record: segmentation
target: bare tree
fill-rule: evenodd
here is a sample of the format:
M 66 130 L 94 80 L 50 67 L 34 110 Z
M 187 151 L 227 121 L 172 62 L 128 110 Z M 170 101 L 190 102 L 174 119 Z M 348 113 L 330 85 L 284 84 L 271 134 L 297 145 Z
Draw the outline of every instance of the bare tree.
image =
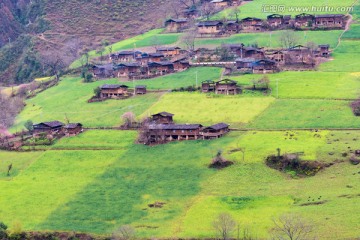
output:
M 128 225 L 123 225 L 112 234 L 112 239 L 115 240 L 127 240 L 134 239 L 135 235 L 135 230 L 132 226 Z
M 239 19 L 241 11 L 239 7 L 234 7 L 236 8 L 233 8 L 230 14 L 230 16 L 235 18 L 237 23 L 238 21 L 239 23 Z
M 186 7 L 186 8 L 190 8 L 197 5 L 197 1 L 195 0 L 179 0 L 179 3 Z
M 200 11 L 201 9 L 201 14 L 206 17 L 207 20 L 209 20 L 211 15 L 212 15 L 216 12 L 216 8 L 215 8 L 214 4 L 213 4 L 210 2 L 206 2 L 201 6 Z
M 281 33 L 280 38 L 280 42 L 282 46 L 283 47 L 287 49 L 296 46 L 299 42 L 299 38 L 293 31 L 289 31 L 289 30 Z
M 191 56 L 195 49 L 195 42 L 197 34 L 197 31 L 195 27 L 192 27 L 191 29 L 184 34 L 181 40 L 186 47 L 190 54 Z
M 285 240 L 285 239 L 294 240 L 304 240 L 311 239 L 310 235 L 313 231 L 313 227 L 302 218 L 296 215 L 292 214 L 286 214 L 281 216 L 277 219 L 273 219 L 274 227 L 272 230 L 271 229 L 274 239 Z
M 60 54 L 55 54 L 49 54 L 42 56 L 42 63 L 45 71 L 48 70 L 50 75 L 55 76 L 55 80 L 58 81 L 60 80 L 60 77 L 65 69 L 66 66 Z
M 213 226 L 218 235 L 222 238 L 220 239 L 226 240 L 230 238 L 231 232 L 233 232 L 235 229 L 237 225 L 235 220 L 232 217 L 232 216 L 226 213 L 220 213 L 217 217 L 213 222 Z
M 132 125 L 135 121 L 136 116 L 135 115 L 133 112 L 128 112 L 124 113 L 121 117 L 124 122 L 124 126 L 127 128 L 131 127 Z

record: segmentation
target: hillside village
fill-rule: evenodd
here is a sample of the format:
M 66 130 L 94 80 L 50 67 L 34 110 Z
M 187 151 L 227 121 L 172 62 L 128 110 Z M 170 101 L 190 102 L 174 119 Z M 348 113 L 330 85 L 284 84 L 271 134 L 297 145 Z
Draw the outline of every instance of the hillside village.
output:
M 360 140 L 360 76 L 359 72 L 360 16 L 360 3 L 329 1 L 333 5 L 350 11 L 259 12 L 270 1 L 244 0 L 178 0 L 158 19 L 162 27 L 113 44 L 107 43 L 85 53 L 68 67 L 54 63 L 54 76 L 38 79 L 31 83 L 0 90 L 0 107 L 4 99 L 22 105 L 15 119 L 9 116 L 15 110 L 3 107 L 9 114 L 0 118 L 0 197 L 0 234 L 0 239 L 241 239 L 355 239 L 359 236 Z M 297 3 L 306 7 L 308 3 Z

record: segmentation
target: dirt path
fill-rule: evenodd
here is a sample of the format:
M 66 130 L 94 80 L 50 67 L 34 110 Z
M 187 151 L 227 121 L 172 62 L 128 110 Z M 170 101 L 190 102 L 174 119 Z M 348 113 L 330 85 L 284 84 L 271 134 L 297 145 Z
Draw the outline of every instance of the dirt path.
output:
M 350 17 L 350 18 L 347 22 L 344 30 L 341 34 L 338 39 L 338 43 L 334 49 L 332 50 L 336 50 L 340 45 L 342 40 L 343 35 L 350 29 L 350 26 L 353 20 L 353 16 L 350 13 L 350 11 L 346 13 L 351 16 Z M 354 0 L 356 1 L 351 5 L 352 9 L 358 2 L 358 0 Z

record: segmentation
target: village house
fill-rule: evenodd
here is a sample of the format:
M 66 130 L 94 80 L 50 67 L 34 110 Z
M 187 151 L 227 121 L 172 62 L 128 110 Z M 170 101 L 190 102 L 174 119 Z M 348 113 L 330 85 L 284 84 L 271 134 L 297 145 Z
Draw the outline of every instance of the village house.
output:
M 150 119 L 152 123 L 161 124 L 172 124 L 173 122 L 173 116 L 175 115 L 167 112 L 161 112 L 156 114 L 151 115 L 151 117 Z
M 248 17 L 241 20 L 241 22 L 242 30 L 250 32 L 262 31 L 264 27 L 263 23 L 263 19 Z
M 175 72 L 174 71 L 174 65 L 172 62 L 168 61 L 163 61 L 159 62 L 149 62 L 148 65 L 148 75 L 151 76 L 162 75 Z
M 216 94 L 233 95 L 242 93 L 242 92 L 241 88 L 237 85 L 237 82 L 229 79 L 226 79 L 218 81 L 215 84 L 215 92 Z
M 124 85 L 112 84 L 105 84 L 100 87 L 101 92 L 100 95 L 101 98 L 116 98 L 121 96 L 128 95 L 128 86 Z
M 342 28 L 344 27 L 346 23 L 345 19 L 345 15 L 341 14 L 325 14 L 323 15 L 315 15 L 315 17 L 314 24 L 316 28 Z
M 266 59 L 261 59 L 263 60 L 259 60 L 253 63 L 253 73 L 258 74 L 262 74 L 273 73 L 277 71 L 277 69 L 276 62 L 272 60 Z
M 256 60 L 253 58 L 238 58 L 234 61 L 236 62 L 236 67 L 237 69 L 242 71 L 243 72 L 247 72 L 252 71 L 252 69 L 253 65 Z
M 318 45 L 317 56 L 320 57 L 324 57 L 326 58 L 330 56 L 330 45 L 328 44 L 324 44 L 322 45 Z
M 195 140 L 201 138 L 200 132 L 202 125 L 200 124 L 151 124 L 148 129 L 149 133 L 150 142 L 156 143 L 157 142 L 175 141 L 176 140 L 180 141 L 181 140 Z
M 37 124 L 33 124 L 33 134 L 48 133 L 48 134 L 55 133 L 61 131 L 64 125 L 64 123 L 57 121 L 53 121 L 49 122 L 42 122 Z
M 135 87 L 135 95 L 143 95 L 147 93 L 147 90 L 145 85 L 138 85 L 136 86 Z
M 240 49 L 240 53 L 238 50 L 237 53 L 240 58 L 253 58 L 257 60 L 262 59 L 265 57 L 265 53 L 263 49 L 255 47 L 242 47 L 244 48 Z
M 107 78 L 114 77 L 114 65 L 111 63 L 103 65 L 96 65 L 92 66 L 91 70 L 94 77 L 97 78 Z
M 226 33 L 231 34 L 235 34 L 240 32 L 241 28 L 240 24 L 236 21 L 227 21 L 225 24 L 225 29 Z
M 142 74 L 141 67 L 140 63 L 136 62 L 129 62 L 127 63 L 121 63 L 115 66 L 115 76 L 120 77 L 129 77 L 138 76 Z
M 275 61 L 278 64 L 283 65 L 281 64 L 285 64 L 285 51 L 281 50 L 270 50 L 268 51 L 267 51 L 265 55 L 267 60 L 268 59 Z
M 315 16 L 310 14 L 302 13 L 303 14 L 296 15 L 295 18 L 294 25 L 296 28 L 309 27 L 313 27 Z
M 169 19 L 166 21 L 165 22 L 165 26 L 168 32 L 179 32 L 187 28 L 188 26 L 188 19 L 184 18 L 180 19 Z
M 111 56 L 111 60 L 114 62 L 135 62 L 137 58 L 141 58 L 142 52 L 138 51 L 120 51 L 120 52 L 112 54 Z
M 202 82 L 202 92 L 205 93 L 214 92 L 215 90 L 215 82 L 211 80 L 206 80 Z
M 291 65 L 302 64 L 300 65 L 309 64 L 314 64 L 314 62 L 313 61 L 315 56 L 311 49 L 308 47 L 303 46 L 301 45 L 297 45 L 286 50 L 285 59 L 285 64 L 287 65 Z
M 279 14 L 273 14 L 268 16 L 267 17 L 267 22 L 270 27 L 274 28 L 278 28 L 284 25 L 284 16 Z
M 181 48 L 179 47 L 158 47 L 157 49 L 156 47 L 156 52 L 164 55 L 164 57 L 171 57 L 179 55 L 180 53 Z
M 180 71 L 188 69 L 190 66 L 190 65 L 189 61 L 185 58 L 182 58 L 178 59 L 174 61 L 173 62 L 174 70 L 176 71 Z
M 207 127 L 201 129 L 200 134 L 201 135 L 203 139 L 214 139 L 222 137 L 224 135 L 229 132 L 229 125 L 224 123 L 220 123 Z
M 80 123 L 70 123 L 64 126 L 64 132 L 66 136 L 75 136 L 81 133 L 82 131 L 83 133 L 83 125 Z
M 197 7 L 190 7 L 183 11 L 183 16 L 186 18 L 195 18 L 199 15 L 199 11 L 195 8 Z
M 232 3 L 232 1 L 228 0 L 213 0 L 209 2 L 216 8 L 220 9 L 225 8 L 231 5 Z
M 198 33 L 201 35 L 215 35 L 220 33 L 223 29 L 223 23 L 219 21 L 202 21 L 204 22 L 199 22 L 197 25 Z
M 164 58 L 164 54 L 160 53 L 142 53 L 141 57 L 137 58 L 136 61 L 140 63 L 143 66 L 147 66 L 148 62 L 155 62 L 162 61 Z

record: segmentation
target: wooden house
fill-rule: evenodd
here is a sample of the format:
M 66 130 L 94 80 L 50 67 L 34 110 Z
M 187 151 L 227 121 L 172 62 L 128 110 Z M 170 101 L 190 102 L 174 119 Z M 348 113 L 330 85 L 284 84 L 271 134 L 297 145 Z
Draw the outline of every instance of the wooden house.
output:
M 262 59 L 265 57 L 265 53 L 263 49 L 255 47 L 242 47 L 244 48 L 240 49 L 240 54 L 239 51 L 237 53 L 240 58 L 253 58 L 257 60 Z
M 263 29 L 263 20 L 258 18 L 248 17 L 241 20 L 241 24 L 242 30 L 254 32 L 258 31 L 262 31 Z
M 315 56 L 314 52 L 308 47 L 300 45 L 297 45 L 286 50 L 285 60 L 285 64 L 287 65 L 306 64 L 313 64 L 313 62 L 312 60 Z
M 165 26 L 168 32 L 179 32 L 187 28 L 188 26 L 188 19 L 184 18 L 180 19 L 169 19 L 165 22 Z
M 120 51 L 120 52 L 112 54 L 111 56 L 111 60 L 114 62 L 135 62 L 137 58 L 141 58 L 142 52 L 138 51 Z
M 174 70 L 176 71 L 180 71 L 188 69 L 190 66 L 190 65 L 189 61 L 185 58 L 182 58 L 178 59 L 174 61 L 173 60 Z
M 95 78 L 107 78 L 114 77 L 114 65 L 111 63 L 103 65 L 96 65 L 92 66 L 91 70 Z
M 314 23 L 315 16 L 310 14 L 303 13 L 295 16 L 294 26 L 297 28 L 308 27 L 312 27 Z
M 237 84 L 237 82 L 229 79 L 226 79 L 218 81 L 215 84 L 215 93 L 217 94 L 232 95 L 239 94 L 243 91 L 241 89 Z
M 276 62 L 272 60 L 266 59 L 261 59 L 263 60 L 259 60 L 255 62 L 254 61 L 253 68 L 253 73 L 259 74 L 263 74 L 272 73 L 276 72 L 277 69 Z
M 115 66 L 115 75 L 118 77 L 128 77 L 137 76 L 142 74 L 141 65 L 139 62 L 130 62 L 126 63 L 121 63 Z
M 197 24 L 198 33 L 201 35 L 215 35 L 220 33 L 223 29 L 223 23 L 219 21 L 202 21 Z
M 151 124 L 149 127 L 150 142 L 155 142 L 153 143 L 159 142 L 187 140 L 193 140 L 200 139 L 201 137 L 200 132 L 202 125 L 200 124 Z
M 162 75 L 175 72 L 174 71 L 174 65 L 172 62 L 168 61 L 163 61 L 159 62 L 149 62 L 148 65 L 148 74 L 149 76 L 156 75 Z
M 179 47 L 159 47 L 157 48 L 156 49 L 156 53 L 159 53 L 164 55 L 164 57 L 171 57 L 179 55 L 180 53 L 181 48 Z
M 64 125 L 62 122 L 56 121 L 53 121 L 49 122 L 43 122 L 36 124 L 33 125 L 33 132 L 34 134 L 45 133 L 55 133 L 61 131 Z
M 216 8 L 220 8 L 218 9 L 229 7 L 227 6 L 231 6 L 232 2 L 233 1 L 227 0 L 213 0 L 209 2 Z
M 172 124 L 173 122 L 173 116 L 175 115 L 167 112 L 162 112 L 155 114 L 151 115 L 151 120 L 153 123 L 160 124 Z
M 203 139 L 213 139 L 222 137 L 224 135 L 229 132 L 229 125 L 224 123 L 220 123 L 207 127 L 201 129 L 200 134 L 201 135 Z
M 126 95 L 128 94 L 128 86 L 124 85 L 112 84 L 105 84 L 100 87 L 101 91 L 100 95 L 102 99 L 103 98 L 114 98 Z
M 268 16 L 267 17 L 267 22 L 270 27 L 274 28 L 278 28 L 284 25 L 284 16 L 279 14 L 273 14 Z
M 147 93 L 147 90 L 145 85 L 138 85 L 136 86 L 135 87 L 135 95 L 143 95 Z
M 292 26 L 292 22 L 291 15 L 284 15 L 283 20 L 283 25 L 287 27 L 290 26 Z
M 202 82 L 202 92 L 205 93 L 214 92 L 215 90 L 215 82 L 211 80 L 206 80 Z
M 345 15 L 341 14 L 325 14 L 321 15 L 315 15 L 314 26 L 317 28 L 341 28 L 345 27 L 346 22 L 345 17 Z
M 225 29 L 226 33 L 231 34 L 235 34 L 240 32 L 241 28 L 240 24 L 236 21 L 227 21 L 225 24 Z
M 70 123 L 64 126 L 64 131 L 66 136 L 75 136 L 81 133 L 82 131 L 83 133 L 83 125 L 80 123 Z
M 271 50 L 267 52 L 266 53 L 266 59 L 269 59 L 274 61 L 278 64 L 284 64 L 285 62 L 285 51 L 281 50 Z
M 185 9 L 183 12 L 183 16 L 186 18 L 195 18 L 199 15 L 199 11 L 195 8 L 197 7 L 192 7 Z
M 236 68 L 242 71 L 251 71 L 254 63 L 256 60 L 253 58 L 238 58 L 235 60 L 236 64 Z
M 317 50 L 319 58 L 320 57 L 329 57 L 330 55 L 330 45 L 328 44 L 324 44 L 322 45 L 318 45 L 318 50 Z

